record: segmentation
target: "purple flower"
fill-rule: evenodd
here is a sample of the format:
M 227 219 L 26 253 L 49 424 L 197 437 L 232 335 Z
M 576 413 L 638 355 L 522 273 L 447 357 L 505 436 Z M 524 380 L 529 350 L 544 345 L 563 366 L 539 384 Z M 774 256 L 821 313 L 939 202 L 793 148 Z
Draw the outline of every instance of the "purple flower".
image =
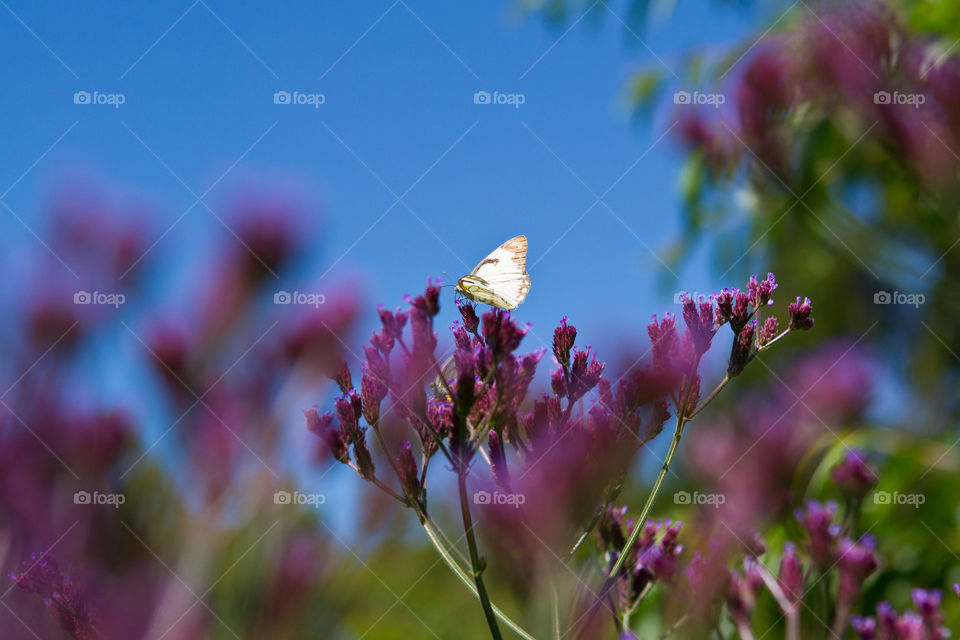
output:
M 565 396 L 567 391 L 566 382 L 566 377 L 562 368 L 558 368 L 550 373 L 551 387 L 555 395 L 561 398 Z
M 93 640 L 98 637 L 93 623 L 92 616 L 75 582 L 60 573 L 57 562 L 46 552 L 42 554 L 32 553 L 29 558 L 21 563 L 21 571 L 7 576 L 23 591 L 38 595 L 42 598 L 45 605 L 63 629 L 67 631 L 76 640 Z
M 319 415 L 316 408 L 304 411 L 307 428 L 315 435 L 321 439 L 326 449 L 335 460 L 345 463 L 349 463 L 349 450 L 347 441 L 339 428 L 332 426 L 334 416 L 330 414 Z
M 357 464 L 358 471 L 361 477 L 367 480 L 372 480 L 375 476 L 375 466 L 371 455 L 367 447 L 365 440 L 365 431 L 359 431 L 353 440 L 354 454 Z
M 648 522 L 628 554 L 621 573 L 616 577 L 620 598 L 620 606 L 623 611 L 632 608 L 643 591 L 653 581 L 672 582 L 676 573 L 677 558 L 684 548 L 676 542 L 682 523 L 659 522 Z M 601 515 L 597 525 L 596 534 L 597 543 L 610 568 L 615 563 L 625 543 L 624 520 L 627 507 L 617 508 L 608 506 Z M 633 528 L 634 522 L 626 521 L 628 535 Z
M 384 341 L 383 345 L 385 349 L 384 356 L 394 347 L 394 341 L 402 338 L 402 331 L 407 319 L 407 315 L 399 309 L 395 312 L 391 312 L 382 305 L 379 305 L 378 312 L 382 327 L 382 337 Z
M 854 616 L 851 620 L 851 626 L 861 640 L 876 640 L 876 620 L 871 617 L 866 617 Z
M 389 363 L 383 356 L 380 350 L 372 347 L 365 347 L 364 349 L 367 359 L 363 366 L 361 384 L 361 394 L 363 415 L 368 424 L 375 426 L 379 421 L 381 403 L 388 393 L 388 385 L 390 378 Z
M 949 633 L 942 626 L 945 617 L 941 610 L 942 598 L 942 591 L 935 589 L 926 590 L 922 589 L 912 589 L 911 596 L 914 604 L 923 620 L 925 629 L 934 640 L 948 637 Z
M 877 541 L 871 536 L 864 536 L 857 542 L 847 538 L 842 539 L 838 544 L 839 556 L 837 563 L 839 567 L 838 601 L 841 606 L 852 607 L 865 579 L 878 568 L 878 564 L 874 551 Z
M 596 386 L 600 381 L 605 365 L 597 360 L 595 355 L 590 354 L 589 347 L 585 350 L 575 349 L 570 374 L 569 388 L 567 390 L 568 401 L 573 404 Z
M 330 375 L 331 379 L 335 381 L 342 393 L 347 393 L 353 389 L 353 385 L 350 370 L 345 360 L 341 356 L 338 360 L 334 369 Z
M 424 294 L 412 300 L 410 304 L 415 309 L 420 311 L 429 317 L 436 316 L 439 312 L 439 302 L 440 286 L 442 282 L 438 280 L 436 286 L 431 279 L 428 279 L 428 284 Z
M 881 636 L 888 638 L 897 638 L 897 632 L 896 627 L 898 619 L 898 613 L 889 602 L 884 601 L 879 603 L 876 608 L 877 616 L 877 625 L 881 632 Z
M 896 640 L 927 640 L 928 636 L 926 632 L 923 619 L 916 613 L 912 611 L 905 611 L 895 623 Z
M 354 391 L 337 398 L 334 402 L 340 429 L 344 434 L 347 440 L 352 443 L 360 433 L 359 418 L 362 412 L 361 408 L 362 404 L 361 398 Z
M 739 333 L 747 324 L 751 313 L 749 309 L 749 295 L 736 289 L 730 320 L 731 327 L 735 333 Z
M 856 499 L 862 499 L 877 483 L 877 475 L 869 463 L 865 453 L 858 449 L 849 450 L 843 460 L 832 468 L 830 475 L 833 482 L 843 491 Z
M 766 318 L 760 331 L 758 341 L 760 346 L 765 345 L 777 337 L 779 330 L 779 323 L 776 317 L 770 317 Z
M 498 361 L 507 354 L 511 353 L 519 347 L 520 343 L 527 332 L 519 327 L 511 317 L 509 313 L 500 309 L 496 309 L 484 314 L 482 318 L 483 332 L 484 339 L 493 356 L 494 361 Z
M 476 313 L 474 305 L 467 301 L 457 300 L 456 305 L 463 319 L 463 324 L 466 331 L 472 334 L 476 334 L 480 323 L 480 320 Z
M 738 625 L 749 625 L 749 620 L 755 606 L 757 597 L 763 586 L 763 580 L 755 558 L 747 557 L 744 561 L 744 571 L 742 575 L 735 571 L 730 572 L 730 581 L 727 599 L 728 610 L 730 615 Z
M 657 579 L 665 583 L 671 583 L 675 577 L 677 566 L 677 558 L 684 548 L 677 541 L 682 524 L 679 520 L 672 524 L 666 520 L 663 534 L 658 545 L 649 552 L 647 561 Z
M 716 328 L 720 327 L 724 324 L 731 321 L 733 317 L 733 308 L 734 302 L 739 291 L 734 289 L 725 288 L 715 295 L 714 299 L 717 305 L 715 317 L 715 324 Z
M 804 566 L 796 554 L 796 547 L 794 543 L 788 542 L 784 544 L 784 549 L 779 568 L 778 577 L 780 585 L 788 600 L 796 607 L 802 599 L 805 589 Z
M 687 353 L 677 331 L 674 315 L 667 312 L 659 323 L 655 314 L 647 327 L 648 335 L 651 341 L 652 349 L 653 371 L 652 375 L 660 384 L 664 392 L 672 391 L 681 382 L 683 374 L 689 372 L 689 367 L 695 363 L 686 359 L 686 355 L 694 356 L 692 352 Z M 692 348 L 692 342 L 688 342 L 687 346 Z
M 742 372 L 748 361 L 752 352 L 753 344 L 753 339 L 756 328 L 756 322 L 755 320 L 742 328 L 734 339 L 728 364 L 727 374 L 731 377 L 735 376 Z
M 429 362 L 437 346 L 437 339 L 432 329 L 431 316 L 421 309 L 415 307 L 410 309 L 409 316 L 411 325 L 413 344 L 413 356 L 416 366 L 425 369 Z
M 573 347 L 577 334 L 577 329 L 573 326 L 568 324 L 568 318 L 564 316 L 561 321 L 560 325 L 555 329 L 553 339 L 553 353 L 561 367 L 566 371 L 570 363 L 570 352 Z
M 809 298 L 804 298 L 802 302 L 799 296 L 795 303 L 791 303 L 788 307 L 788 312 L 790 316 L 790 329 L 808 330 L 814 326 L 814 320 L 811 316 L 812 310 L 812 304 Z
M 750 302 L 756 309 L 772 303 L 771 297 L 772 293 L 778 286 L 773 273 L 769 273 L 766 279 L 758 282 L 758 276 L 755 275 L 751 277 L 747 288 Z
M 656 315 L 652 316 L 652 321 L 647 328 L 649 337 L 651 341 L 654 365 L 661 368 L 670 368 L 675 357 L 679 343 L 679 336 L 676 330 L 675 320 L 673 314 L 666 313 L 663 320 L 659 322 Z
M 841 532 L 840 526 L 832 522 L 836 511 L 836 503 L 830 502 L 824 505 L 815 500 L 809 500 L 805 511 L 797 510 L 796 516 L 807 532 L 808 538 L 809 553 L 815 564 L 822 570 L 829 568 L 835 560 L 838 538 Z
M 685 293 L 681 295 L 683 319 L 691 336 L 697 357 L 705 353 L 709 348 L 716 331 L 713 304 L 712 300 L 704 300 L 702 295 L 699 299 L 699 303 L 695 302 L 690 296 Z

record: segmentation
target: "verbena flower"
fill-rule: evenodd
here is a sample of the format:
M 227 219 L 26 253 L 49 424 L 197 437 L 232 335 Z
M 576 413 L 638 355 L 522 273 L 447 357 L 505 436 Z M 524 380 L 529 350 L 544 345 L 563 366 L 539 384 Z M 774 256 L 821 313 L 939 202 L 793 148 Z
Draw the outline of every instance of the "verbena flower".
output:
M 843 491 L 855 499 L 862 499 L 877 483 L 877 474 L 870 465 L 864 452 L 858 448 L 847 452 L 843 460 L 832 468 L 830 475 L 832 481 Z
M 61 574 L 56 560 L 50 556 L 49 552 L 39 553 L 34 552 L 21 563 L 20 571 L 12 573 L 8 576 L 19 588 L 27 593 L 39 595 L 47 608 L 62 628 L 68 632 L 74 640 L 92 640 L 98 638 L 90 611 L 76 583 L 68 577 Z

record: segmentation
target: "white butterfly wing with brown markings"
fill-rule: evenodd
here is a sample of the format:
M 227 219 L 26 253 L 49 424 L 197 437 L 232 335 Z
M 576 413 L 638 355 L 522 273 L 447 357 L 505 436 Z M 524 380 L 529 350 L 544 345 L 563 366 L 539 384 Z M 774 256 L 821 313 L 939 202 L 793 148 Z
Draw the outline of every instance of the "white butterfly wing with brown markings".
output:
M 487 304 L 510 310 L 514 309 L 524 300 L 530 289 L 531 283 L 529 275 L 526 271 L 527 238 L 521 235 L 506 241 L 485 258 L 466 276 L 458 282 L 457 289 L 471 299 Z

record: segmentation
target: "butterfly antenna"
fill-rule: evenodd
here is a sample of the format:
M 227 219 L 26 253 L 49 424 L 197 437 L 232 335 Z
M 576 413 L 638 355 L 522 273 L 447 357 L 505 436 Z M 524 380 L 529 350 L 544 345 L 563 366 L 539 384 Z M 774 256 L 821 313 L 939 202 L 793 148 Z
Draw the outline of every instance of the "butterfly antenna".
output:
M 449 276 L 447 272 L 446 271 L 442 271 L 443 276 L 445 281 L 449 281 Z M 454 287 L 457 285 L 450 283 L 446 284 L 441 285 L 441 288 Z

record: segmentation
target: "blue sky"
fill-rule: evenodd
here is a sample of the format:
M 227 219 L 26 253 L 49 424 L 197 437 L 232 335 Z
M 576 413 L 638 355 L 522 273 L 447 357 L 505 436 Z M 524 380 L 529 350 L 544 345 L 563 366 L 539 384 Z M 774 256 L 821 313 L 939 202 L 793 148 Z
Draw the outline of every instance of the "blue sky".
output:
M 119 185 L 148 200 L 161 217 L 158 235 L 226 172 L 203 200 L 217 211 L 234 189 L 253 180 L 292 179 L 313 193 L 325 218 L 316 267 L 329 283 L 362 273 L 371 300 L 393 304 L 422 285 L 426 275 L 462 275 L 498 243 L 520 232 L 528 235 L 533 289 L 521 315 L 536 326 L 547 327 L 578 304 L 586 335 L 596 334 L 612 320 L 648 315 L 672 301 L 653 287 L 662 265 L 655 256 L 678 229 L 677 175 L 682 157 L 668 134 L 671 116 L 667 111 L 632 122 L 621 101 L 624 83 L 637 69 L 652 68 L 683 74 L 680 53 L 693 46 L 735 42 L 754 27 L 750 14 L 704 2 L 683 3 L 668 20 L 657 20 L 632 35 L 613 14 L 601 11 L 570 29 L 519 15 L 511 3 L 446 6 L 426 2 L 290 3 L 185 2 L 133 7 L 118 3 L 44 5 L 11 1 L 0 12 L 4 85 L 17 89 L 3 102 L 0 184 L 10 185 L 29 169 L 3 199 L 31 228 L 48 190 L 77 171 Z M 205 234 L 227 235 L 204 207 L 196 206 L 156 247 L 176 255 Z M 473 104 L 475 91 L 524 94 L 522 106 Z M 123 105 L 76 105 L 72 98 L 77 91 L 123 94 Z M 322 106 L 273 104 L 275 91 L 324 95 Z M 5 211 L 9 242 L 29 245 L 38 241 Z M 676 288 L 708 289 L 706 271 L 695 263 Z M 598 205 L 593 202 L 619 180 Z
M 297 2 L 261 3 L 208 0 L 156 3 L 39 3 L 5 0 L 0 8 L 0 82 L 9 89 L 0 120 L 0 198 L 22 221 L 0 207 L 0 223 L 8 256 L 41 249 L 46 230 L 39 214 L 49 191 L 77 174 L 122 189 L 149 203 L 159 218 L 157 253 L 169 259 L 170 271 L 201 278 L 196 259 L 210 238 L 231 242 L 229 232 L 201 205 L 176 222 L 201 194 L 214 212 L 250 182 L 296 184 L 323 218 L 314 262 L 303 275 L 325 292 L 344 282 L 361 281 L 371 307 L 354 347 L 375 324 L 374 304 L 401 305 L 403 294 L 421 291 L 427 276 L 461 276 L 499 243 L 520 232 L 528 236 L 532 292 L 517 314 L 546 342 L 561 315 L 570 315 L 585 341 L 601 349 L 629 331 L 642 337 L 649 314 L 674 309 L 672 290 L 707 291 L 732 282 L 713 282 L 702 254 L 681 271 L 671 292 L 656 288 L 663 266 L 656 256 L 679 231 L 678 175 L 683 156 L 667 134 L 673 116 L 666 106 L 643 119 L 631 118 L 622 101 L 624 84 L 636 70 L 655 69 L 683 76 L 683 54 L 693 47 L 722 47 L 746 39 L 776 7 L 726 7 L 700 0 L 678 4 L 674 12 L 632 32 L 613 13 L 600 10 L 571 28 L 520 15 L 513 3 L 433 3 L 416 0 L 339 3 Z M 323 105 L 274 104 L 277 91 L 323 94 Z M 521 106 L 474 103 L 477 91 L 523 94 Z M 123 95 L 123 105 L 74 103 L 75 92 Z M 449 290 L 443 324 L 454 320 Z

